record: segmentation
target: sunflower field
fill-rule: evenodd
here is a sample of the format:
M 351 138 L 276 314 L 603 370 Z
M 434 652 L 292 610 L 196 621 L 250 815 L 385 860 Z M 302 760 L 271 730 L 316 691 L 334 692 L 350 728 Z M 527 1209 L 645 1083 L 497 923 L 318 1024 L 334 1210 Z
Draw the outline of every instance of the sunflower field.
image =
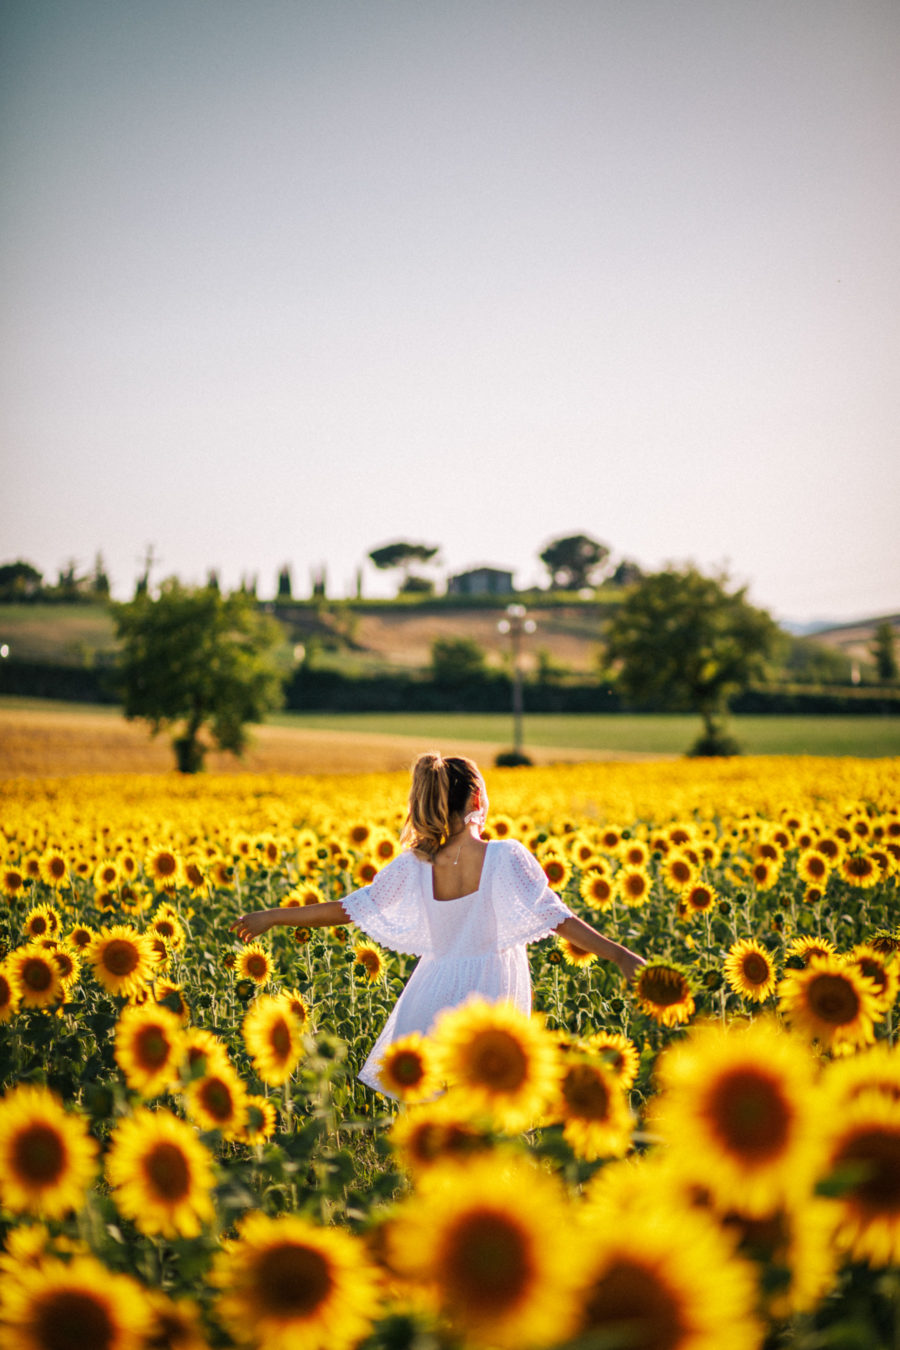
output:
M 0 1350 L 346 1350 L 544 1350 L 750 1350 L 900 1347 L 900 1064 L 893 1017 L 900 981 L 900 760 L 757 759 L 492 770 L 487 838 L 516 837 L 538 857 L 552 886 L 578 915 L 647 959 L 630 986 L 612 966 L 554 937 L 531 946 L 534 1015 L 473 1001 L 443 1014 L 432 1036 L 395 1042 L 381 1068 L 397 1099 L 376 1095 L 355 1077 L 411 970 L 413 958 L 381 950 L 357 929 L 305 927 L 301 910 L 365 885 L 398 851 L 407 777 L 94 776 L 0 782 Z M 296 906 L 297 921 L 243 946 L 228 927 L 241 912 Z

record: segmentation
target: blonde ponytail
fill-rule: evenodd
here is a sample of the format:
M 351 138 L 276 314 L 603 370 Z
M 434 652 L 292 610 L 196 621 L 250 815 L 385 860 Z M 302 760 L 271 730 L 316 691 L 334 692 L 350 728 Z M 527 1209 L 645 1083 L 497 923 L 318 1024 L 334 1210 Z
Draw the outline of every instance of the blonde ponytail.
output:
M 436 853 L 446 841 L 451 831 L 450 824 L 452 815 L 461 815 L 472 792 L 478 790 L 481 783 L 479 771 L 472 761 L 459 757 L 444 758 L 436 751 L 421 754 L 413 765 L 407 817 L 401 835 L 401 843 L 425 861 L 432 862 Z

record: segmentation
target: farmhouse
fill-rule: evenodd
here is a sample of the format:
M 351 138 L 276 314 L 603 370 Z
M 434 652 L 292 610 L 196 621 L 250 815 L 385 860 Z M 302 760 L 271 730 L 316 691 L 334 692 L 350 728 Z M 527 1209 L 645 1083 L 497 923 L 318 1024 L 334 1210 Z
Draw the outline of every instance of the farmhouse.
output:
M 487 566 L 483 566 L 448 577 L 447 593 L 459 595 L 509 594 L 513 592 L 513 572 Z

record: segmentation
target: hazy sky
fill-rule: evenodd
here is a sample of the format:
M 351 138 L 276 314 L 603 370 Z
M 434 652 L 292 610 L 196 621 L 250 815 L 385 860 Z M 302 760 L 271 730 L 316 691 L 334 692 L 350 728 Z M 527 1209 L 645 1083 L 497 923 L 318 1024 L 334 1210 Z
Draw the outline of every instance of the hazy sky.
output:
M 325 564 L 331 593 L 348 594 L 368 550 L 401 537 L 441 546 L 444 571 L 485 563 L 511 568 L 520 586 L 542 578 L 538 552 L 555 535 L 586 532 L 647 569 L 691 559 L 707 570 L 723 565 L 779 618 L 848 617 L 900 611 L 900 92 L 900 5 L 892 0 L 165 0 L 0 0 L 0 105 L 3 491 L 0 495 L 0 562 L 23 555 L 51 576 L 71 557 L 87 568 L 101 549 L 118 594 L 129 594 L 148 543 L 161 560 L 155 574 L 199 581 L 215 565 L 227 587 L 254 572 L 265 596 L 288 561 L 298 594 L 308 594 L 311 569 Z M 389 594 L 394 583 L 365 564 L 365 593 Z

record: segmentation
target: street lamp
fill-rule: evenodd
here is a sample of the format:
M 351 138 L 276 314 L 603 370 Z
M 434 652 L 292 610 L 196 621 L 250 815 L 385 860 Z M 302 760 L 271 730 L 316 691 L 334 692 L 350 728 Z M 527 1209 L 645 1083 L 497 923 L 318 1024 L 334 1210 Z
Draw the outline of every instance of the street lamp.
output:
M 532 634 L 536 629 L 535 621 L 526 618 L 526 607 L 518 602 L 506 606 L 506 617 L 498 623 L 498 631 L 503 634 L 510 634 L 513 654 L 513 696 L 512 705 L 514 725 L 514 754 L 522 756 L 522 674 L 520 660 L 522 634 Z

